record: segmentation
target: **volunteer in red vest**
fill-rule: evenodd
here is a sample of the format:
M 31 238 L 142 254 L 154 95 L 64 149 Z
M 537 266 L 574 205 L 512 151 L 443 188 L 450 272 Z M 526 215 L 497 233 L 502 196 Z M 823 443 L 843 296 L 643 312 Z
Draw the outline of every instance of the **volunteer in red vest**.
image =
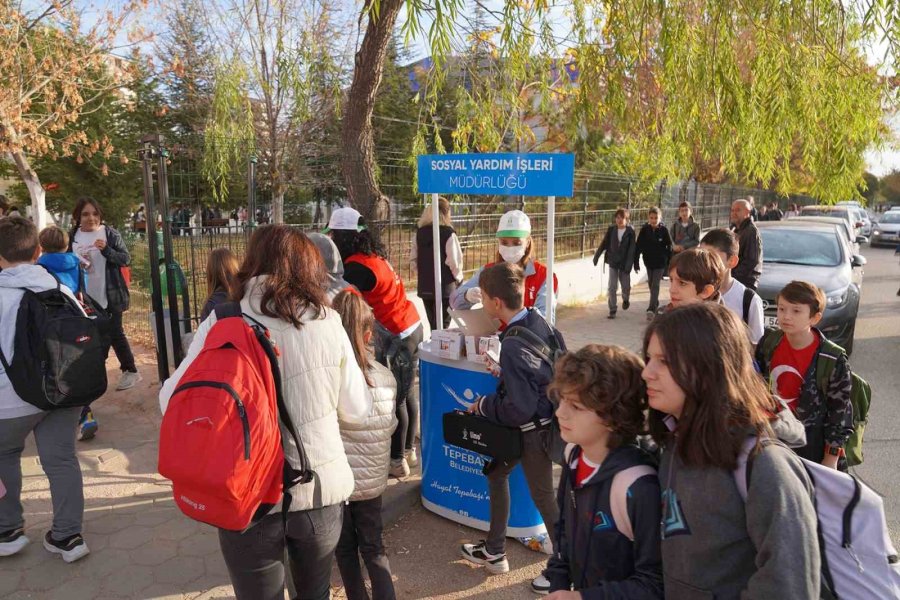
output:
M 410 467 L 419 464 L 414 443 L 418 418 L 418 401 L 413 384 L 418 362 L 418 345 L 423 341 L 423 329 L 417 309 L 407 297 L 402 280 L 387 260 L 387 253 L 376 235 L 367 229 L 363 217 L 353 208 L 339 208 L 332 213 L 327 230 L 338 249 L 344 264 L 344 279 L 356 288 L 371 307 L 377 321 L 376 334 L 376 360 L 390 368 L 397 381 L 397 409 L 398 425 L 392 438 L 390 474 L 395 477 L 404 477 L 410 474 Z
M 524 308 L 535 308 L 546 317 L 549 316 L 548 309 L 547 269 L 545 265 L 533 259 L 534 243 L 531 234 L 531 225 L 529 217 L 522 211 L 514 210 L 506 213 L 501 217 L 496 235 L 498 239 L 498 252 L 494 261 L 487 266 L 503 261 L 519 264 L 524 270 L 526 274 Z M 484 267 L 481 267 L 473 276 L 454 291 L 450 299 L 451 308 L 456 310 L 472 308 L 475 304 L 480 304 L 482 299 L 481 290 L 478 286 L 479 278 Z M 558 280 L 554 275 L 554 292 L 558 293 Z

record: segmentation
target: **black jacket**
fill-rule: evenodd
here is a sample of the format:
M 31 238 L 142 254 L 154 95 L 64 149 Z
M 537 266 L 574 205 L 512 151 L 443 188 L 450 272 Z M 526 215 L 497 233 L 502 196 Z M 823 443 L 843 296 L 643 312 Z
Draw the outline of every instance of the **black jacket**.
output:
M 648 223 L 643 225 L 637 238 L 636 251 L 633 262 L 635 270 L 639 270 L 641 254 L 643 255 L 645 265 L 648 270 L 665 269 L 672 254 L 672 239 L 666 227 L 661 222 L 655 229 Z
M 501 333 L 501 346 L 500 359 L 501 375 L 496 392 L 483 397 L 479 403 L 478 413 L 493 422 L 511 427 L 518 427 L 531 422 L 536 418 L 545 419 L 552 416 L 553 408 L 547 396 L 546 390 L 553 376 L 552 368 L 517 336 L 507 338 Z M 525 327 L 549 344 L 553 334 L 551 327 L 540 313 L 531 307 L 524 318 L 509 325 Z M 557 334 L 558 343 L 562 350 L 567 350 L 561 334 Z
M 635 538 L 634 543 L 620 533 L 612 519 L 610 492 L 614 475 L 627 468 L 644 464 L 655 466 L 654 459 L 634 445 L 626 445 L 611 451 L 597 473 L 581 487 L 573 490 L 575 471 L 570 465 L 565 466 L 558 492 L 560 516 L 554 540 L 555 553 L 549 560 L 544 573 L 551 583 L 551 591 L 574 589 L 581 592 L 583 600 L 625 600 L 660 599 L 664 598 L 660 537 L 661 502 L 659 481 L 656 477 L 645 476 L 637 480 L 629 489 L 627 507 Z M 581 450 L 577 446 L 571 457 L 580 457 Z
M 701 232 L 700 225 L 694 221 L 693 217 L 691 216 L 687 227 L 682 226 L 679 218 L 670 226 L 669 231 L 673 245 L 680 245 L 685 251 L 698 246 L 700 242 Z
M 417 230 L 416 235 L 417 252 L 416 256 L 417 268 L 418 294 L 421 298 L 435 298 L 434 277 L 434 266 L 433 259 L 434 255 L 432 225 L 428 225 Z M 452 227 L 441 225 L 439 229 L 441 276 L 441 290 L 442 298 L 448 298 L 459 286 L 450 268 L 446 263 L 447 259 L 446 245 L 448 241 L 456 232 Z
M 629 225 L 626 226 L 621 242 L 618 240 L 617 229 L 616 225 L 611 225 L 608 229 L 600 245 L 597 249 L 594 256 L 593 261 L 595 265 L 598 263 L 600 255 L 605 253 L 605 263 L 611 267 L 620 270 L 629 270 L 634 259 L 635 245 L 635 235 L 633 227 Z
M 758 230 L 752 219 L 750 217 L 734 229 L 739 242 L 739 262 L 732 270 L 732 276 L 746 286 L 756 290 L 761 273 L 763 257 L 762 241 Z
M 105 277 L 107 296 L 107 309 L 112 312 L 125 312 L 130 306 L 130 294 L 121 269 L 129 265 L 130 261 L 130 254 L 119 232 L 108 225 L 102 225 L 106 228 L 107 246 L 100 252 L 106 260 L 106 270 Z M 68 251 L 71 252 L 77 230 L 70 231 Z

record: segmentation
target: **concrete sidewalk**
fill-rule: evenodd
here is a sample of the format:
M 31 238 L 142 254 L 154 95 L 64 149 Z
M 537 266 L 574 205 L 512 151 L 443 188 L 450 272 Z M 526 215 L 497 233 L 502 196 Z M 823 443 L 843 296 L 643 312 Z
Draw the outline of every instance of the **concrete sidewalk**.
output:
M 233 597 L 214 529 L 183 517 L 173 503 L 170 485 L 157 474 L 157 440 L 160 421 L 157 393 L 159 388 L 154 355 L 146 350 L 138 355 L 138 366 L 145 380 L 126 392 L 110 392 L 93 405 L 101 429 L 94 440 L 77 444 L 85 482 L 85 539 L 92 552 L 89 557 L 70 565 L 42 549 L 41 542 L 52 518 L 48 483 L 41 469 L 33 441 L 30 437 L 22 461 L 24 481 L 22 499 L 26 514 L 26 532 L 32 543 L 18 555 L 0 559 L 0 597 L 11 600 L 23 598 L 41 599 L 228 598 Z M 617 344 L 638 351 L 649 294 L 645 285 L 633 288 L 630 311 L 619 310 L 618 319 L 608 321 L 605 301 L 588 307 L 560 307 L 558 324 L 571 350 L 589 343 Z M 419 474 L 400 482 L 392 479 L 384 500 L 386 531 L 418 503 Z M 390 557 L 400 573 L 413 567 L 402 562 L 413 559 L 403 549 L 389 548 Z M 458 526 L 446 521 L 447 531 L 455 531 Z M 119 373 L 112 371 L 110 382 L 114 385 Z M 532 573 L 523 571 L 520 575 L 523 581 Z M 337 588 L 335 597 L 344 597 Z

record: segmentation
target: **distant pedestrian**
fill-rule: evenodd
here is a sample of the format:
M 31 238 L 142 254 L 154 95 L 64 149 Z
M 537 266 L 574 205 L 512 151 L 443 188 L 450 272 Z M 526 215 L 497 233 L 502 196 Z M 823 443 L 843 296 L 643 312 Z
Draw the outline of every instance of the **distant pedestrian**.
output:
M 217 248 L 211 252 L 208 258 L 206 271 L 207 293 L 207 298 L 200 316 L 200 322 L 204 321 L 215 308 L 217 304 L 224 302 L 235 295 L 237 276 L 240 266 L 237 258 L 229 248 Z
M 732 276 L 746 287 L 756 291 L 763 266 L 763 252 L 762 241 L 758 230 L 753 221 L 751 214 L 752 207 L 749 201 L 744 199 L 739 199 L 732 203 L 730 216 L 732 225 L 739 241 L 739 258 L 737 266 L 732 271 Z
M 791 203 L 788 210 L 784 213 L 783 218 L 788 219 L 800 216 L 800 211 L 799 206 L 795 203 Z
M 343 291 L 334 298 L 333 307 L 340 314 L 343 325 L 350 339 L 356 361 L 365 375 L 372 408 L 363 423 L 340 423 L 342 441 L 355 481 L 355 489 L 344 509 L 343 526 L 335 554 L 348 600 L 369 600 L 360 565 L 360 556 L 366 564 L 374 600 L 392 600 L 396 598 L 389 561 L 384 548 L 382 516 L 382 496 L 387 486 L 390 463 L 391 436 L 397 424 L 395 412 L 396 382 L 391 371 L 375 360 L 373 344 L 375 329 L 375 320 L 372 311 L 359 294 Z
M 617 295 L 619 284 L 622 289 L 622 309 L 627 311 L 630 306 L 630 296 L 631 286 L 630 281 L 631 269 L 635 265 L 636 237 L 633 227 L 629 223 L 630 214 L 627 209 L 619 208 L 615 214 L 615 224 L 609 227 L 593 258 L 593 265 L 597 265 L 601 255 L 605 255 L 604 261 L 609 266 L 608 297 L 609 319 L 615 319 L 617 311 Z
M 418 287 L 417 294 L 423 301 L 428 319 L 432 330 L 445 329 L 450 325 L 449 309 L 451 295 L 463 281 L 463 256 L 459 239 L 453 227 L 449 202 L 444 198 L 439 198 L 439 250 L 441 271 L 442 318 L 440 324 L 434 314 L 436 293 L 434 285 L 434 254 L 432 224 L 433 210 L 430 204 L 426 206 L 418 222 L 418 228 L 410 251 L 410 263 L 417 274 Z
M 634 259 L 634 272 L 639 272 L 640 261 L 642 254 L 647 272 L 650 295 L 650 301 L 646 312 L 648 320 L 655 315 L 659 307 L 659 295 L 660 285 L 673 251 L 672 239 L 669 232 L 660 221 L 660 210 L 656 207 L 651 207 L 648 212 L 648 221 L 641 229 L 637 237 Z M 690 234 L 699 237 L 699 227 L 690 220 Z M 673 224 L 673 230 L 679 229 L 687 231 L 680 223 Z M 681 209 L 690 217 L 690 210 L 689 206 Z M 682 238 L 682 242 L 688 239 L 686 234 Z
M 784 214 L 779 208 L 777 203 L 773 201 L 769 205 L 767 213 L 768 219 L 770 221 L 778 221 L 783 220 Z
M 692 214 L 692 208 L 689 202 L 685 201 L 680 204 L 678 212 L 678 219 L 670 226 L 670 236 L 672 240 L 672 252 L 675 254 L 698 246 L 700 242 L 700 236 L 701 234 L 700 225 L 694 221 Z

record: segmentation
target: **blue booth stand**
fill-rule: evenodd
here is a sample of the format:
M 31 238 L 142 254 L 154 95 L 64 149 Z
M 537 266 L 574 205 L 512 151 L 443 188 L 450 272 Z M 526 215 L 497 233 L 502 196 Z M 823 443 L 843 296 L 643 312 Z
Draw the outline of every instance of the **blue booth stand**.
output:
M 449 411 L 467 409 L 476 395 L 491 393 L 496 389 L 497 381 L 481 364 L 465 360 L 449 360 L 430 353 L 429 342 L 423 342 L 419 348 L 421 416 L 422 478 L 421 490 L 423 506 L 432 512 L 456 522 L 485 531 L 489 530 L 490 510 L 487 478 L 481 473 L 487 457 L 444 442 L 442 416 Z M 530 537 L 546 532 L 541 516 L 533 502 L 520 464 L 511 474 L 509 481 L 511 502 L 507 533 L 508 537 Z

